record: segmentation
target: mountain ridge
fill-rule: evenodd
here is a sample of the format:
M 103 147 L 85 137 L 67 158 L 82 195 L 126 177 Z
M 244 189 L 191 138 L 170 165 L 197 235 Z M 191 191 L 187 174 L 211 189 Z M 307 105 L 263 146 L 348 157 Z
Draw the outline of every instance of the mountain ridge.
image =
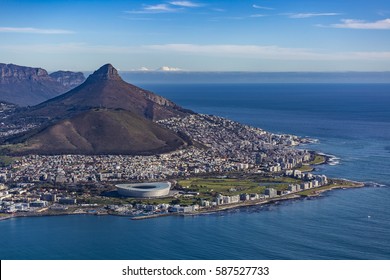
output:
M 50 74 L 43 68 L 38 68 L 15 65 L 16 64 L 8 64 L 0 63 L 0 100 L 16 104 L 20 106 L 28 106 L 35 105 L 68 91 L 81 83 L 85 80 L 84 74 L 80 72 L 62 71 L 57 71 Z
M 4 143 L 19 144 L 9 153 L 14 155 L 35 154 L 89 154 L 152 154 L 172 151 L 192 144 L 191 139 L 182 133 L 172 131 L 154 122 L 154 121 L 172 117 L 183 117 L 194 112 L 185 109 L 165 98 L 126 82 L 122 80 L 117 71 L 111 64 L 106 64 L 89 76 L 84 83 L 61 95 L 34 106 L 19 110 L 13 117 L 16 121 L 29 119 L 34 120 L 40 120 L 40 125 L 29 131 L 6 139 Z

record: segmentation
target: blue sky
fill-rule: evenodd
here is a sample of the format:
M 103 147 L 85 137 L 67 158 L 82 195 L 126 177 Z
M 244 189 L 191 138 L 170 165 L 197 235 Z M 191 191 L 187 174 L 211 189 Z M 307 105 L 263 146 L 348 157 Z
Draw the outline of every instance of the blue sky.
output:
M 51 71 L 60 69 L 79 70 L 94 70 L 108 61 L 121 70 L 154 69 L 164 66 L 191 71 L 390 71 L 390 0 L 280 0 L 182 1 L 178 0 L 156 1 L 123 0 L 113 1 L 88 1 L 0 0 L 0 62 L 42 67 Z

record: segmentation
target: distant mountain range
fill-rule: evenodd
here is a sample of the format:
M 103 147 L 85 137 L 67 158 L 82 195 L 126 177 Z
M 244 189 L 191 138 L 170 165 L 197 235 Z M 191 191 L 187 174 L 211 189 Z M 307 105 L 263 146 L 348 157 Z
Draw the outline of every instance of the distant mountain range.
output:
M 112 65 L 106 64 L 89 76 L 85 82 L 72 90 L 64 94 L 29 108 L 20 109 L 11 119 L 19 121 L 28 120 L 39 120 L 40 124 L 37 128 L 5 140 L 6 143 L 19 144 L 10 149 L 10 154 L 153 154 L 175 150 L 183 146 L 191 144 L 191 140 L 185 135 L 171 131 L 157 124 L 153 121 L 176 116 L 185 116 L 194 112 L 182 108 L 168 100 L 151 92 L 127 83 L 122 80 L 117 71 Z
M 58 71 L 49 75 L 47 71 L 41 68 L 36 68 L 0 63 L 0 101 L 10 102 L 21 106 L 34 105 L 59 95 L 81 84 L 85 79 L 83 72 Z

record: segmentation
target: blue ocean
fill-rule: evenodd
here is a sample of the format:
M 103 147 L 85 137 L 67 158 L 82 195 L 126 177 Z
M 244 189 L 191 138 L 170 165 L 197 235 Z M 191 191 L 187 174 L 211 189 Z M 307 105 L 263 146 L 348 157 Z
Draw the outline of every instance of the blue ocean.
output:
M 200 113 L 215 114 L 277 133 L 288 133 L 318 139 L 318 143 L 301 147 L 322 152 L 334 156 L 333 164 L 318 166 L 316 170 L 331 177 L 344 178 L 366 182 L 366 187 L 358 189 L 334 190 L 313 199 L 300 199 L 264 206 L 255 206 L 211 214 L 188 217 L 166 217 L 155 219 L 132 221 L 125 217 L 101 216 L 67 216 L 11 219 L 0 222 L 1 241 L 0 259 L 337 259 L 390 259 L 390 84 L 190 84 L 172 85 L 144 84 L 143 87 L 166 97 L 180 105 Z

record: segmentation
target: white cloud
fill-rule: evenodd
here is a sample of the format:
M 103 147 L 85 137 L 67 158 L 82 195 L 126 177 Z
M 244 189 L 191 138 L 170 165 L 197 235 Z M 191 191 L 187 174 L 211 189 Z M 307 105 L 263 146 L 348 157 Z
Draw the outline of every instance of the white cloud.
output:
M 167 4 L 157 4 L 155 5 L 148 5 L 146 6 L 141 10 L 126 11 L 126 13 L 135 14 L 150 14 L 161 13 L 176 12 L 180 10 L 181 9 L 175 8 Z
M 0 53 L 26 54 L 30 55 L 39 54 L 59 54 L 64 55 L 68 54 L 73 55 L 79 54 L 88 55 L 92 54 L 120 56 L 132 55 L 143 56 L 157 55 L 163 57 L 168 54 L 176 57 L 181 54 L 188 56 L 201 57 L 223 58 L 227 61 L 231 59 L 238 58 L 254 60 L 303 61 L 390 61 L 390 51 L 365 51 L 333 52 L 321 51 L 313 49 L 295 48 L 282 47 L 278 46 L 250 45 L 208 45 L 186 44 L 174 44 L 130 46 L 98 45 L 90 45 L 83 43 L 69 43 L 67 44 L 5 45 L 0 45 Z M 175 70 L 174 66 L 165 69 Z
M 182 71 L 182 69 L 173 67 L 165 66 L 163 66 L 155 70 L 158 71 L 169 72 Z
M 335 16 L 342 15 L 339 13 L 299 13 L 293 14 L 289 13 L 291 14 L 285 14 L 289 16 L 289 18 L 299 19 L 315 17 L 328 16 Z
M 168 3 L 172 4 L 170 5 L 185 7 L 190 8 L 194 8 L 204 6 L 201 4 L 189 1 L 173 1 Z
M 22 44 L 18 45 L 0 45 L 0 50 L 8 51 L 14 53 L 18 53 L 22 54 L 29 53 L 58 54 L 97 54 L 119 54 L 136 53 L 143 50 L 138 47 L 130 46 L 123 46 L 101 45 L 89 45 L 85 43 L 64 43 L 62 44 L 32 44 L 26 45 Z
M 314 54 L 305 49 L 300 49 L 284 48 L 276 46 L 243 45 L 206 45 L 184 44 L 167 44 L 163 45 L 149 45 L 144 47 L 151 50 L 170 52 L 181 53 L 191 53 L 195 54 L 223 56 L 227 55 L 231 56 L 258 57 L 262 57 L 271 59 L 274 58 L 280 58 L 285 57 L 296 58 L 299 53 L 300 56 L 305 55 L 306 57 L 313 56 Z
M 203 6 L 203 4 L 198 3 L 190 1 L 172 1 L 170 2 L 161 4 L 149 5 L 144 5 L 143 9 L 137 10 L 125 11 L 125 13 L 134 14 L 148 14 L 165 13 L 169 13 L 181 11 L 186 8 L 194 8 Z
M 154 5 L 146 6 L 144 9 L 148 11 L 172 11 L 173 9 L 166 4 L 156 4 L 158 5 Z
M 215 21 L 232 20 L 244 20 L 250 18 L 258 18 L 265 17 L 268 15 L 260 14 L 251 14 L 253 15 L 245 16 L 233 16 L 215 17 L 211 18 L 210 21 Z
M 275 46 L 249 45 L 206 45 L 184 44 L 167 44 L 163 45 L 154 45 L 142 46 L 146 50 L 165 52 L 171 52 L 177 54 L 182 53 L 186 54 L 214 56 L 239 57 L 257 59 L 291 60 L 302 60 L 321 61 L 332 60 L 336 61 L 353 60 L 390 60 L 390 51 L 384 52 L 377 52 L 373 51 L 369 52 L 323 52 L 310 49 L 296 48 L 290 48 Z
M 270 10 L 274 10 L 275 9 L 270 7 L 260 6 L 255 4 L 251 6 L 256 9 Z
M 75 32 L 69 30 L 55 29 L 43 29 L 28 27 L 0 27 L 0 32 L 15 33 L 21 33 L 40 34 L 71 34 Z
M 343 18 L 342 23 L 329 25 L 331 26 L 329 27 L 339 28 L 360 29 L 372 29 L 385 30 L 389 30 L 390 28 L 390 18 L 387 18 L 389 19 L 380 20 L 373 22 L 369 22 L 362 20 L 348 19 L 344 19 Z

